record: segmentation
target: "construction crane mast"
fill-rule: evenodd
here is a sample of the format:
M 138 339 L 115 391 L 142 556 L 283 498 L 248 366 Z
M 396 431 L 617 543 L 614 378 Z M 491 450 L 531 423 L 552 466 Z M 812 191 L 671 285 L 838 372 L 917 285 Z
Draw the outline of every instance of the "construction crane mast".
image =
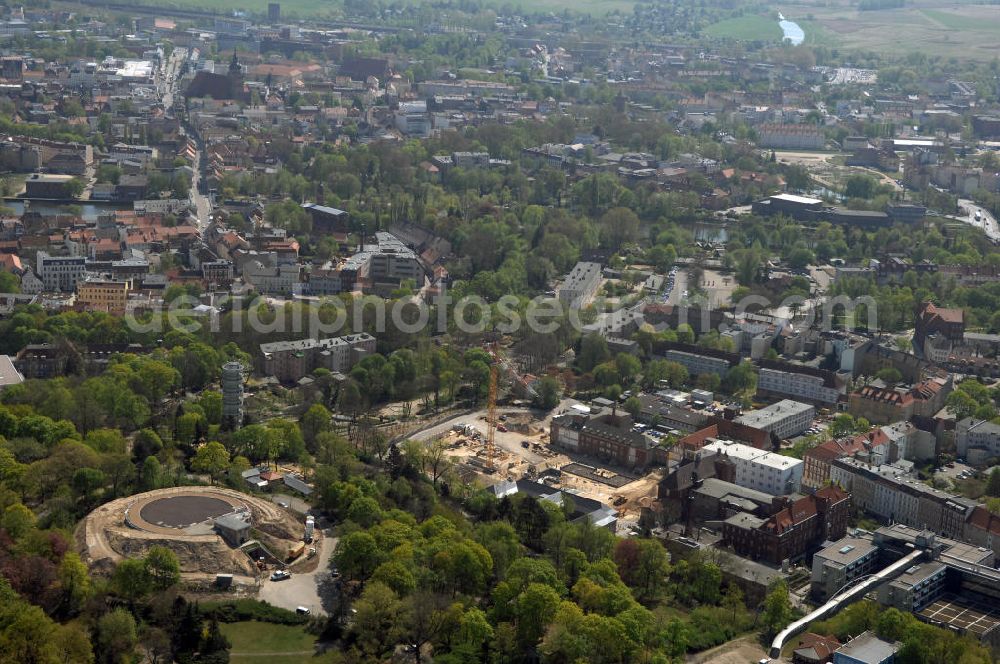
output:
M 488 394 L 487 427 L 486 446 L 486 467 L 488 472 L 492 473 L 496 471 L 496 458 L 495 435 L 497 423 L 498 370 L 495 361 L 490 367 Z

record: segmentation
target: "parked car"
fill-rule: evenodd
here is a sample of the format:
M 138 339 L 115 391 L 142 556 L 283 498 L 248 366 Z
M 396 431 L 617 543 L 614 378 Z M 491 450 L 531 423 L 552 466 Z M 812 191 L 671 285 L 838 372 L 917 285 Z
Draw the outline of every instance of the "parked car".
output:
M 291 575 L 287 570 L 277 570 L 272 573 L 270 577 L 271 581 L 279 581 L 289 579 Z

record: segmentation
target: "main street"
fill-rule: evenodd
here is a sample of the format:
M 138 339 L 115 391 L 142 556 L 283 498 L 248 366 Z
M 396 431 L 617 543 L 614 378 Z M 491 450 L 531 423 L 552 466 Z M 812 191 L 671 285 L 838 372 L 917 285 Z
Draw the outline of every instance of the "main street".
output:
M 179 93 L 179 81 L 184 63 L 189 54 L 187 49 L 181 48 L 175 48 L 171 53 L 161 64 L 159 91 L 162 95 L 161 100 L 165 110 L 169 114 L 173 114 L 174 100 Z M 194 210 L 196 223 L 200 232 L 204 233 L 210 222 L 210 216 L 212 208 L 210 198 L 201 191 L 202 165 L 203 156 L 200 143 L 195 136 L 191 134 L 189 126 L 185 125 L 189 135 L 198 145 L 198 149 L 195 155 L 189 196 Z

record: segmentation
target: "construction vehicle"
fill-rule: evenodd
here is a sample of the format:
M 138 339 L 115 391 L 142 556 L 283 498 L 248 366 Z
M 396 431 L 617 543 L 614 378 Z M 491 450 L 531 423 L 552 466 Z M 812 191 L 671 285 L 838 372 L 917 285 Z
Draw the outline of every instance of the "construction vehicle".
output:
M 295 545 L 289 548 L 288 553 L 286 557 L 287 562 L 291 562 L 301 556 L 305 549 L 305 542 L 300 542 Z

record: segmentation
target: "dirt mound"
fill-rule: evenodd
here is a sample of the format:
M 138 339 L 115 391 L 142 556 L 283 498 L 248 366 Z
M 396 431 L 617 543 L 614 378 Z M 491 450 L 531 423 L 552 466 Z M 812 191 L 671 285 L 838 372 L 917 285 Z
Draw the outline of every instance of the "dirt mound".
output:
M 224 573 L 253 578 L 255 571 L 249 557 L 241 550 L 232 548 L 217 534 L 203 530 L 198 534 L 180 529 L 153 525 L 145 526 L 141 520 L 128 517 L 130 510 L 139 510 L 144 505 L 161 498 L 194 495 L 221 498 L 228 502 L 251 508 L 253 528 L 262 535 L 267 547 L 282 553 L 302 539 L 302 527 L 294 516 L 279 506 L 263 499 L 220 487 L 177 487 L 154 491 L 113 501 L 97 508 L 81 524 L 76 533 L 76 540 L 83 558 L 96 573 L 109 573 L 121 559 L 143 557 L 152 546 L 166 546 L 177 555 L 182 573 L 186 578 Z
M 182 573 L 207 573 L 211 574 L 224 573 L 250 575 L 254 573 L 253 567 L 247 555 L 238 549 L 231 549 L 218 536 L 212 535 L 173 537 L 150 533 L 139 533 L 130 529 L 109 528 L 105 531 L 107 539 L 112 548 L 124 557 L 131 558 L 140 558 L 145 556 L 151 547 L 160 546 L 168 548 L 176 554 Z

